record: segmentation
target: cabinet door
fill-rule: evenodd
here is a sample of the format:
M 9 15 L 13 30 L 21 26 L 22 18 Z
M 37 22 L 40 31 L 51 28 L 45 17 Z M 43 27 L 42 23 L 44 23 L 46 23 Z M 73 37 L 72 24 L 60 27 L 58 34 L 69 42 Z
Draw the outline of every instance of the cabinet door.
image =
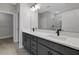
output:
M 30 38 L 26 38 L 27 40 L 26 45 L 28 46 L 25 48 L 28 48 L 26 49 L 30 51 Z
M 48 55 L 49 51 L 50 50 L 46 47 L 40 44 L 38 44 L 38 55 Z
M 23 31 L 23 45 L 26 50 L 27 45 L 26 44 L 27 40 L 26 39 L 26 35 Z
M 37 55 L 35 54 L 37 54 L 37 46 L 36 41 L 31 40 L 31 54 Z
M 35 49 L 36 51 L 37 46 L 36 42 L 31 40 L 31 49 Z
M 23 45 L 26 50 L 30 51 L 30 37 L 26 37 L 28 36 L 24 33 L 23 34 Z

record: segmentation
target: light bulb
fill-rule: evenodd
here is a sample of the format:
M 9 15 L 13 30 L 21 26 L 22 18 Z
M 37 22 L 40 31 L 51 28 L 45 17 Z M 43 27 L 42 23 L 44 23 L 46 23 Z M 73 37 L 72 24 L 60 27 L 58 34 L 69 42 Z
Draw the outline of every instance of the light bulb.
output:
M 40 9 L 40 4 L 37 4 L 31 8 L 32 11 L 36 11 L 36 10 Z
M 35 6 L 36 9 L 40 9 L 40 4 L 38 4 L 36 5 Z
M 33 7 L 32 6 L 31 11 L 35 11 L 35 8 Z

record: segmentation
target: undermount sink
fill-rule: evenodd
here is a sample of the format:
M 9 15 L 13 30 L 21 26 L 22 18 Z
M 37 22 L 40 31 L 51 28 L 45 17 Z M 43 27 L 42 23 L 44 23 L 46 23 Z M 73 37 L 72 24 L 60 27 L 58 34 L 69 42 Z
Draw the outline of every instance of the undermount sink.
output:
M 59 36 L 53 35 L 48 35 L 48 37 L 50 37 L 54 39 L 61 40 L 66 40 L 67 38 L 63 36 Z
M 48 33 L 40 32 L 35 32 L 35 34 L 46 36 L 50 35 Z

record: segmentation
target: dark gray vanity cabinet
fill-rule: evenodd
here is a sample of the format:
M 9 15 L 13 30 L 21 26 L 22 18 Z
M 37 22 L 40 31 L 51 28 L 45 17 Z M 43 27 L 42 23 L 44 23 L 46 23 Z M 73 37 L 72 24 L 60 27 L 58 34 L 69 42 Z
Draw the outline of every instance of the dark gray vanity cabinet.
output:
M 60 54 L 44 46 L 40 44 L 38 44 L 38 55 L 60 55 Z
M 56 43 L 42 38 L 29 34 L 23 32 L 23 45 L 26 50 L 28 50 L 31 54 L 36 55 L 79 55 L 79 50 L 74 49 L 70 47 L 65 46 L 61 44 Z
M 45 39 L 42 40 L 42 38 L 38 38 L 38 55 L 58 55 L 62 54 L 57 52 L 59 51 L 56 51 L 50 48 L 49 46 L 45 45 L 47 43 L 42 41 Z M 49 41 L 48 43 L 50 44 Z
M 27 33 L 24 33 L 23 31 L 23 45 L 26 50 L 30 52 L 30 54 L 37 55 L 37 44 L 38 46 L 37 41 L 37 37 L 34 36 Z
M 41 45 L 48 47 L 51 54 L 52 53 L 54 55 L 58 55 L 56 54 L 63 55 L 78 55 L 79 53 L 79 51 L 75 49 L 62 45 L 54 42 L 50 41 L 40 38 L 38 38 L 38 40 L 39 44 L 43 44 Z
M 30 50 L 30 42 L 31 44 L 30 40 L 31 42 L 30 38 L 31 36 L 23 32 L 23 44 L 24 48 L 30 52 L 31 48 Z

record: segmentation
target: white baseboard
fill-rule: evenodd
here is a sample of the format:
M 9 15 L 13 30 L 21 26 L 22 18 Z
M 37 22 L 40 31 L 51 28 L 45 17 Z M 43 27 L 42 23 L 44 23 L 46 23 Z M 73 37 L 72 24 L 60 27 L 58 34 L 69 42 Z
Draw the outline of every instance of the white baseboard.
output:
M 2 36 L 4 37 L 0 37 L 0 39 L 11 38 L 14 36 Z

